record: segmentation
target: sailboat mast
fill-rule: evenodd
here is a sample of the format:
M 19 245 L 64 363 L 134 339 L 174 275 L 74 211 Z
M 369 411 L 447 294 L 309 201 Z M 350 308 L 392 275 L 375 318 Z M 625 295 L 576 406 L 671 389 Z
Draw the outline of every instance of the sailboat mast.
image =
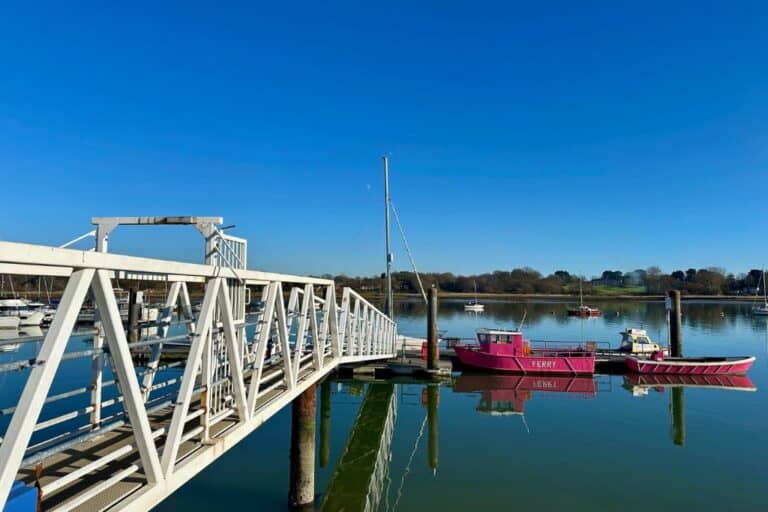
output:
M 388 317 L 392 318 L 392 283 L 391 279 L 392 257 L 390 242 L 390 215 L 389 211 L 390 207 L 389 179 L 388 164 L 388 156 L 382 155 L 384 171 L 384 187 L 385 195 L 384 199 L 385 205 L 385 227 L 386 249 L 386 286 L 384 312 Z

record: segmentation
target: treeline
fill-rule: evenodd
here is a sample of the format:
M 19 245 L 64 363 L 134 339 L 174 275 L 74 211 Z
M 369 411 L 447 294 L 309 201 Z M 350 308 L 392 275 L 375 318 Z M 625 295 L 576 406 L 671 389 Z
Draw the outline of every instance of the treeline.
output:
M 510 271 L 497 271 L 476 275 L 457 275 L 450 273 L 430 273 L 420 274 L 425 289 L 434 285 L 444 292 L 473 293 L 476 287 L 478 293 L 545 294 L 578 294 L 580 277 L 584 294 L 616 293 L 637 294 L 660 294 L 672 289 L 677 289 L 689 294 L 704 295 L 750 295 L 762 290 L 762 271 L 757 269 L 741 274 L 726 273 L 724 269 L 713 267 L 698 269 L 677 270 L 666 274 L 658 267 L 653 266 L 646 269 L 638 269 L 628 272 L 607 269 L 598 277 L 589 278 L 561 270 L 545 276 L 531 267 L 517 268 Z M 362 291 L 381 292 L 384 288 L 384 274 L 378 276 L 360 277 L 351 277 L 344 275 L 332 276 L 338 286 L 349 286 Z M 392 278 L 394 291 L 405 293 L 419 293 L 417 278 L 412 272 L 394 272 Z

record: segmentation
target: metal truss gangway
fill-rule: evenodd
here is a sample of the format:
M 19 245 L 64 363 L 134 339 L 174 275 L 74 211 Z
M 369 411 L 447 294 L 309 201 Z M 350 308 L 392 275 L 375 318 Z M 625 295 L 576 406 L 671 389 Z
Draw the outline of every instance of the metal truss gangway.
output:
M 251 270 L 247 268 L 245 240 L 224 234 L 220 218 L 184 217 L 95 218 L 96 250 L 80 250 L 0 241 L 0 273 L 67 280 L 53 320 L 31 355 L 0 365 L 0 372 L 13 372 L 14 379 L 24 379 L 13 396 L 0 392 L 0 511 L 4 507 L 13 485 L 35 486 L 42 510 L 146 510 L 156 505 L 237 444 L 303 392 L 340 366 L 394 357 L 397 324 L 352 289 L 337 290 L 333 280 Z M 197 264 L 106 253 L 108 234 L 120 224 L 192 224 L 205 238 L 205 264 Z M 166 282 L 167 294 L 155 333 L 129 343 L 115 296 L 115 280 Z M 80 309 L 86 301 L 93 301 L 98 313 L 91 347 L 73 346 L 71 338 Z M 172 342 L 186 342 L 189 348 L 183 361 L 164 361 L 163 345 Z M 149 360 L 138 367 L 131 351 L 150 348 Z M 198 312 L 191 303 L 191 289 L 203 294 Z

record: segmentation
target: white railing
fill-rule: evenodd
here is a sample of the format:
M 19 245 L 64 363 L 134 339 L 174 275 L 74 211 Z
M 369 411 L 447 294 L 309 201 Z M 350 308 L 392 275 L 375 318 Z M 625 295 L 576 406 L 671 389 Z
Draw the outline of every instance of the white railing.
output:
M 0 422 L 0 506 L 2 510 L 14 480 L 37 481 L 44 507 L 65 510 L 84 506 L 109 489 L 118 496 L 111 509 L 145 510 L 161 501 L 313 384 L 340 365 L 395 356 L 396 324 L 353 290 L 344 287 L 339 305 L 333 280 L 245 270 L 238 265 L 203 265 L 0 241 L 0 274 L 67 277 L 67 282 L 55 316 L 34 357 L 0 364 L 0 371 L 26 371 L 24 387 L 18 396 L 0 395 L 0 418 L 11 416 L 4 433 Z M 112 279 L 167 282 L 169 287 L 156 334 L 128 344 L 113 288 Z M 69 343 L 81 306 L 90 296 L 98 309 L 104 346 L 74 347 Z M 87 364 L 80 380 L 70 378 L 63 389 L 51 389 L 63 361 L 84 359 Z M 96 438 L 108 441 L 117 431 L 115 446 L 85 460 L 67 462 Z M 163 363 L 164 351 L 173 346 L 178 357 L 179 343 L 188 343 L 180 361 Z M 177 305 L 181 310 L 183 334 L 168 335 Z M 193 286 L 202 291 L 202 306 L 196 316 L 189 296 Z M 245 297 L 260 297 L 257 313 L 245 316 Z M 132 350 L 150 351 L 146 364 L 137 369 Z M 66 401 L 78 396 L 90 398 L 89 405 L 67 408 Z M 129 477 L 143 481 L 141 487 L 126 486 L 125 496 L 120 496 L 120 485 Z M 55 413 L 41 422 L 41 413 L 50 406 Z M 49 459 L 58 463 L 57 471 L 46 472 Z M 105 368 L 111 368 L 112 380 L 103 381 Z M 244 258 L 244 245 L 232 255 Z M 110 391 L 108 400 L 101 394 Z

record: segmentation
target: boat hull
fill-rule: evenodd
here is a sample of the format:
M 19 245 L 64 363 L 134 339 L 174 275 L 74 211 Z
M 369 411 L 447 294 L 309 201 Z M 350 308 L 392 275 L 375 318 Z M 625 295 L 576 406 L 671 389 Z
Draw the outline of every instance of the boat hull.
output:
M 20 326 L 40 326 L 42 323 L 45 316 L 43 312 L 39 311 L 33 311 L 31 312 L 26 312 L 20 316 Z
M 569 309 L 567 312 L 568 316 L 581 317 L 597 317 L 601 316 L 601 312 L 599 309 L 591 308 L 589 309 Z
M 754 357 L 723 358 L 687 358 L 666 359 L 658 361 L 650 359 L 640 359 L 636 357 L 626 357 L 626 365 L 631 372 L 645 374 L 695 375 L 744 375 L 752 365 L 755 359 Z
M 0 329 L 17 329 L 20 324 L 20 320 L 18 316 L 0 316 Z
M 542 374 L 568 374 L 573 375 L 586 374 L 593 374 L 595 362 L 594 353 L 585 352 L 583 356 L 576 357 L 572 355 L 568 356 L 547 355 L 518 356 L 493 354 L 457 344 L 454 348 L 457 357 L 464 365 L 483 370 L 523 374 L 535 373 Z

